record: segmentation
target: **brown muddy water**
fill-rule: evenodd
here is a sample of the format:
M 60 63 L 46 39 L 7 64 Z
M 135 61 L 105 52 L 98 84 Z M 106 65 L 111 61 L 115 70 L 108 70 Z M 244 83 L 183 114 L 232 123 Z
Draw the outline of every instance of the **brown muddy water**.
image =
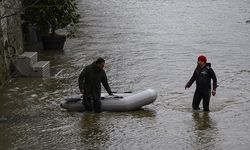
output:
M 178 150 L 182 149 L 231 150 L 237 149 L 242 150 L 248 150 L 250 146 L 250 41 L 250 24 L 246 23 L 250 16 L 250 0 L 244 0 L 107 0 L 81 0 L 79 5 L 81 16 L 77 37 L 67 41 L 63 52 L 51 52 L 45 51 L 38 54 L 45 59 L 50 60 L 53 68 L 63 69 L 62 73 L 49 79 L 31 78 L 18 78 L 11 81 L 8 86 L 0 90 L 0 149 L 63 149 L 67 150 L 90 149 L 145 149 Z M 65 98 L 78 93 L 77 81 L 78 75 L 85 65 L 89 64 L 99 56 L 104 57 L 107 63 L 105 68 L 113 91 L 138 91 L 150 88 L 155 89 L 158 93 L 158 97 L 155 103 L 146 106 L 141 110 L 130 112 L 103 112 L 99 114 L 67 112 L 60 109 L 59 105 Z M 191 108 L 192 97 L 195 89 L 194 84 L 189 90 L 184 90 L 184 86 L 191 76 L 196 65 L 196 57 L 201 54 L 206 55 L 216 73 L 220 86 L 217 91 L 217 95 L 211 98 L 210 113 L 193 112 Z

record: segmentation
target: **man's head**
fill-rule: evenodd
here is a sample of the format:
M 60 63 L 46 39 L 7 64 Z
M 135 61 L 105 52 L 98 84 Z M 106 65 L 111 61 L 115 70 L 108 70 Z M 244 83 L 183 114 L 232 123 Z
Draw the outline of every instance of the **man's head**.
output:
M 105 64 L 105 60 L 103 58 L 99 57 L 96 61 L 96 64 L 99 69 L 103 69 L 103 68 Z
M 200 67 L 204 66 L 206 64 L 207 60 L 207 59 L 204 55 L 200 55 L 198 58 L 198 61 L 197 62 Z

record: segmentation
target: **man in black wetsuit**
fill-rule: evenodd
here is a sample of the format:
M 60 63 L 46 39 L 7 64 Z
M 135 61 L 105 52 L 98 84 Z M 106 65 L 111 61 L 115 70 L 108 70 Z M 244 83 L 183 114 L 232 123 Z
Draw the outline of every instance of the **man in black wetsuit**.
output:
M 191 78 L 187 84 L 186 83 L 185 89 L 190 87 L 193 83 L 195 80 L 196 82 L 196 90 L 194 94 L 192 105 L 192 108 L 195 110 L 200 110 L 199 105 L 202 99 L 203 99 L 203 110 L 205 111 L 209 111 L 209 106 L 211 91 L 211 78 L 213 81 L 212 95 L 215 96 L 216 92 L 217 84 L 217 79 L 215 74 L 212 68 L 210 63 L 207 63 L 207 60 L 205 56 L 202 55 L 198 57 L 198 64 Z
M 85 106 L 87 111 L 92 111 L 92 107 L 93 107 L 95 112 L 97 113 L 101 112 L 101 103 L 100 99 L 101 95 L 101 82 L 109 95 L 113 95 L 109 85 L 105 71 L 103 68 L 105 64 L 105 60 L 103 58 L 99 58 L 91 64 L 85 67 L 79 76 L 78 81 L 80 91 L 83 95 L 83 103 Z

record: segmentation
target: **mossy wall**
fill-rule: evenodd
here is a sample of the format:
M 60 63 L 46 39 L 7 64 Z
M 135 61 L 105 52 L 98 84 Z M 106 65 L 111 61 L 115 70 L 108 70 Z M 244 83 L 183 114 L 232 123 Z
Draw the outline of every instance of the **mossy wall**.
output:
M 17 55 L 22 53 L 23 51 L 23 41 L 21 25 L 21 20 L 20 13 L 15 13 L 21 10 L 18 8 L 21 8 L 21 4 L 20 0 L 0 0 L 0 18 L 1 16 L 0 23 L 0 87 L 2 87 L 10 77 L 11 72 L 10 69 L 11 63 L 13 59 L 13 55 Z M 7 16 L 10 15 L 12 16 L 8 17 L 3 16 Z M 16 14 L 15 15 L 11 15 L 12 14 Z

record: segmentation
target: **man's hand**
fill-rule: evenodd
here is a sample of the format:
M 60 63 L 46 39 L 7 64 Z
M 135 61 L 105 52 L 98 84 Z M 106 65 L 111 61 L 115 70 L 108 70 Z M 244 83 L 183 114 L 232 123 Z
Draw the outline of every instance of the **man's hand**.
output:
M 215 96 L 216 94 L 216 90 L 212 90 L 212 95 Z
M 190 87 L 189 83 L 188 82 L 185 86 L 185 90 Z
M 107 93 L 111 96 L 114 96 L 112 90 L 109 94 L 109 92 Z

